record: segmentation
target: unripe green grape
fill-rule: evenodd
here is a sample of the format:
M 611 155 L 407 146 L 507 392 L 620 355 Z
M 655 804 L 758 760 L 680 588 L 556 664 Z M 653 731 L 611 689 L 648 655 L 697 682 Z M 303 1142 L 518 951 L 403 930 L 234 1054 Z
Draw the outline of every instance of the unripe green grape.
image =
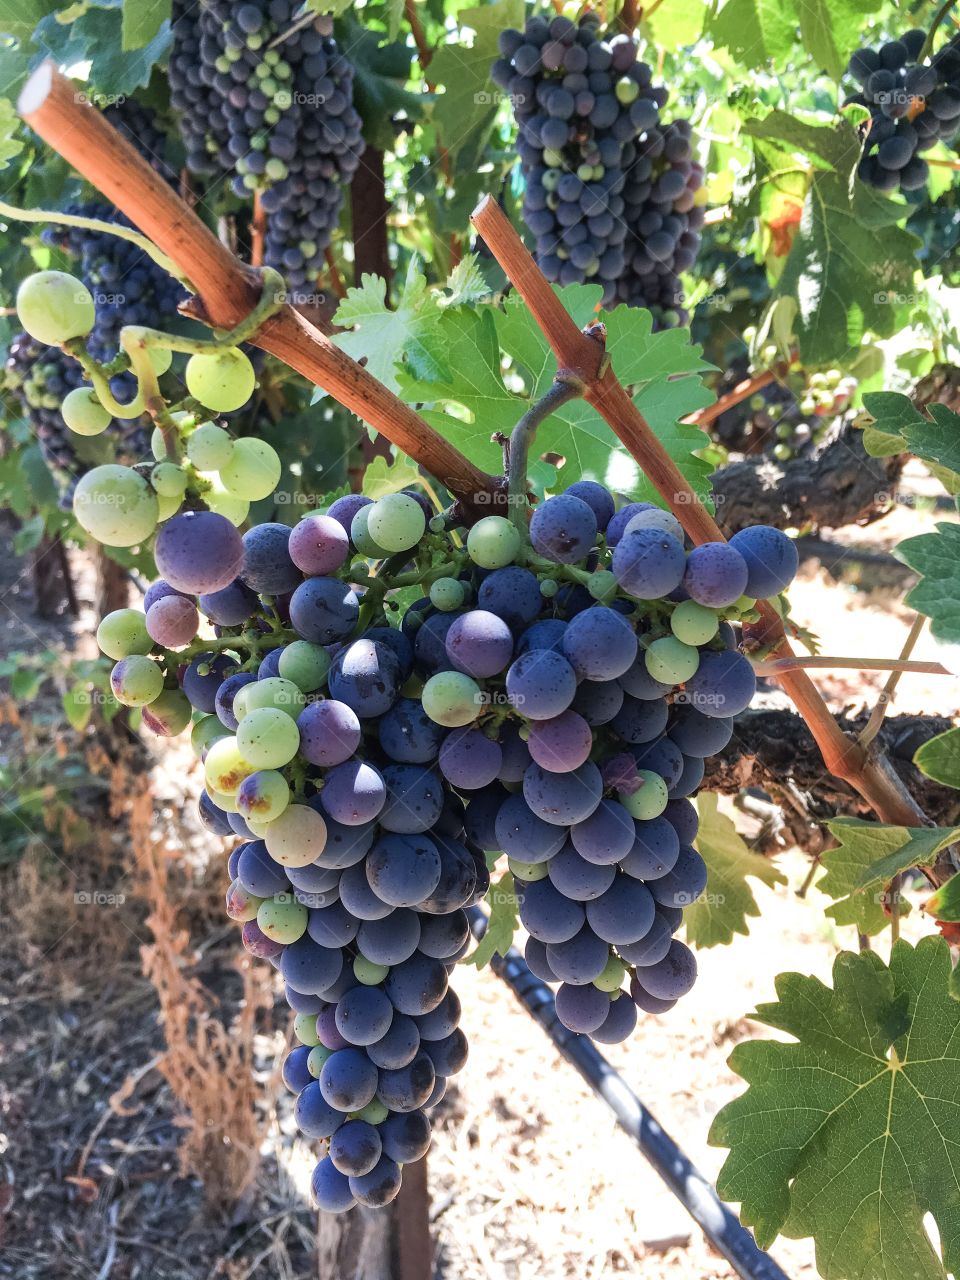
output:
M 421 698 L 423 709 L 431 720 L 446 727 L 458 727 L 474 722 L 480 713 L 483 697 L 480 687 L 471 677 L 455 671 L 444 671 L 432 676 L 423 687 Z
M 239 721 L 236 733 L 238 749 L 243 757 L 255 770 L 281 768 L 293 759 L 299 746 L 300 736 L 295 720 L 285 711 L 270 707 L 254 709 Z
M 562 169 L 565 163 L 563 153 L 553 148 L 545 148 L 543 154 L 543 161 L 544 165 L 550 168 Z
M 255 373 L 249 358 L 236 347 L 228 347 L 209 354 L 198 354 L 191 356 L 187 363 L 185 374 L 186 384 L 191 395 L 207 408 L 219 413 L 237 410 L 248 401 L 255 387 Z
M 625 76 L 618 80 L 615 86 L 615 95 L 620 103 L 624 105 L 628 105 L 635 101 L 639 95 L 640 89 L 636 81 Z
M 719 625 L 719 619 L 716 612 L 691 600 L 686 600 L 677 605 L 671 616 L 670 623 L 673 634 L 686 645 L 698 646 L 706 643 L 716 635 Z
M 411 496 L 403 493 L 392 493 L 380 499 L 367 508 L 367 529 L 371 538 L 388 552 L 393 553 L 409 550 L 416 546 L 425 533 L 426 519 L 422 506 Z
M 742 595 L 729 607 L 731 611 L 739 613 L 751 612 L 755 607 L 756 600 L 746 595 Z
M 166 496 L 157 494 L 158 510 L 158 523 L 164 522 L 179 511 L 183 503 L 183 495 L 173 496 Z
M 218 471 L 225 490 L 232 496 L 244 499 L 249 502 L 258 501 L 271 495 L 276 488 L 282 474 L 282 464 L 276 451 L 265 441 L 249 437 L 235 441 L 229 462 Z
M 325 682 L 331 663 L 330 655 L 324 647 L 302 640 L 297 640 L 288 645 L 282 652 L 278 665 L 281 677 L 297 686 L 305 692 L 312 692 L 320 688 Z
M 618 587 L 617 581 L 613 573 L 608 570 L 597 570 L 588 577 L 586 587 L 592 598 L 602 603 L 608 603 L 615 598 Z
M 229 735 L 212 743 L 208 750 L 204 763 L 205 779 L 208 787 L 231 798 L 235 797 L 243 780 L 255 771 L 255 767 L 245 760 L 240 751 L 235 735 Z M 236 800 L 232 799 L 232 812 L 236 812 Z
M 226 431 L 211 421 L 199 425 L 189 436 L 186 443 L 186 454 L 192 464 L 200 471 L 219 471 L 229 464 L 234 448 L 234 441 Z
M 775 458 L 779 461 L 784 462 L 789 460 L 792 456 L 792 448 L 787 444 L 783 443 L 779 443 L 774 446 L 773 453 Z
M 286 866 L 301 867 L 317 861 L 325 848 L 327 835 L 326 824 L 321 814 L 308 805 L 291 803 L 279 818 L 272 822 L 264 838 L 271 857 Z
M 97 642 L 102 652 L 116 661 L 135 654 L 142 655 L 148 654 L 153 648 L 153 642 L 146 630 L 144 613 L 132 608 L 123 608 L 107 614 L 99 623 L 96 634 Z
M 244 820 L 250 832 L 258 839 L 264 839 L 271 823 L 266 821 L 260 821 L 257 819 L 244 815 Z
M 389 554 L 387 550 L 375 541 L 368 529 L 368 518 L 373 506 L 364 506 L 357 511 L 351 523 L 350 538 L 354 545 L 361 554 L 372 559 L 383 559 Z
M 588 182 L 592 180 L 593 174 L 593 166 L 589 164 L 582 164 L 577 167 L 576 176 L 583 182 Z
M 699 665 L 699 654 L 696 648 L 679 640 L 673 635 L 654 640 L 645 651 L 645 665 L 648 672 L 653 678 L 667 684 L 682 684 L 694 675 Z
M 230 731 L 216 715 L 209 714 L 196 721 L 191 732 L 191 747 L 199 759 L 217 740 L 230 736 Z
M 446 518 L 441 514 L 436 514 L 428 521 L 428 529 L 433 533 L 438 534 L 443 532 L 446 527 Z
M 68 428 L 76 434 L 89 437 L 99 435 L 108 427 L 112 419 L 111 414 L 102 406 L 91 387 L 78 387 L 68 393 L 61 405 L 61 415 Z
M 764 409 L 766 401 L 764 397 L 760 392 L 750 396 L 749 405 L 754 412 L 758 412 Z
M 361 955 L 357 955 L 353 963 L 353 970 L 354 976 L 362 985 L 374 986 L 383 981 L 389 973 L 391 967 L 377 964 Z
M 780 440 L 789 440 L 795 431 L 793 427 L 790 423 L 782 422 L 776 426 L 775 431 L 776 438 Z
M 458 580 L 450 577 L 444 577 L 436 580 L 430 587 L 429 598 L 434 606 L 442 611 L 451 611 L 457 609 L 464 603 L 464 586 Z
M 553 168 L 544 170 L 541 180 L 541 184 L 546 192 L 556 192 L 562 174 L 559 170 Z
M 30 275 L 20 284 L 16 298 L 16 312 L 21 325 L 36 340 L 49 346 L 58 346 L 76 337 L 82 337 L 90 332 L 95 322 L 95 305 L 90 291 L 80 279 L 61 271 L 45 270 Z
M 663 778 L 658 774 L 648 770 L 638 770 L 637 774 L 643 784 L 632 794 L 620 794 L 620 800 L 627 812 L 634 818 L 641 821 L 649 820 L 659 816 L 664 812 L 668 802 L 668 790 Z
M 488 569 L 497 569 L 511 564 L 520 551 L 521 541 L 519 530 L 507 519 L 501 516 L 493 515 L 482 518 L 470 529 L 467 539 L 467 550 L 472 561 L 480 567 Z
M 149 657 L 138 655 L 133 655 L 120 659 L 111 672 L 111 688 L 118 702 L 124 705 L 134 707 L 145 706 L 157 698 L 163 689 L 163 672 L 160 666 Z
M 184 731 L 190 723 L 192 714 L 192 707 L 185 694 L 180 689 L 163 689 L 159 695 L 143 708 L 143 723 L 153 732 L 161 736 L 174 737 Z
M 173 362 L 173 352 L 167 347 L 147 347 L 147 354 L 155 374 L 159 377 L 169 371 Z
M 307 1067 L 309 1072 L 315 1079 L 319 1078 L 323 1065 L 331 1055 L 333 1051 L 321 1044 L 318 1044 L 311 1048 L 307 1061 Z
M 296 1014 L 294 1021 L 294 1034 L 301 1043 L 312 1048 L 317 1047 L 320 1043 L 316 1028 L 317 1014 Z
M 159 427 L 155 427 L 151 434 L 151 451 L 154 458 L 158 461 L 164 461 L 167 457 L 166 443 L 164 438 L 163 433 Z
M 270 823 L 281 815 L 290 803 L 291 795 L 288 783 L 280 772 L 273 770 L 260 770 L 244 781 L 238 794 L 238 811 L 246 818 L 251 817 L 260 823 Z
M 210 799 L 216 806 L 224 812 L 229 814 L 238 812 L 235 797 L 218 791 L 208 783 L 205 783 L 205 788 Z
M 389 1109 L 380 1099 L 375 1097 L 364 1107 L 354 1114 L 355 1118 L 361 1119 L 374 1126 L 381 1124 L 388 1117 Z
M 94 468 L 81 477 L 74 494 L 73 510 L 80 527 L 105 546 L 128 547 L 145 542 L 156 528 L 159 513 L 157 497 L 146 480 L 131 468 L 115 464 L 107 464 Z
M 171 462 L 161 462 L 154 467 L 151 473 L 151 484 L 159 497 L 170 498 L 181 498 L 187 489 L 187 476 L 181 467 Z
M 250 500 L 237 497 L 226 490 L 219 476 L 215 473 L 205 473 L 201 476 L 211 487 L 203 492 L 203 500 L 208 509 L 223 516 L 236 526 L 243 524 L 249 514 Z
M 257 923 L 263 933 L 274 941 L 287 945 L 296 941 L 303 936 L 306 931 L 308 916 L 307 908 L 290 894 L 284 893 L 264 901 L 260 906 L 257 913 Z
M 238 691 L 234 700 L 234 713 L 239 721 L 256 709 L 269 708 L 281 711 L 295 720 L 306 705 L 305 693 L 294 681 L 281 677 L 269 677 L 242 686 Z
M 231 920 L 239 923 L 243 923 L 256 919 L 257 912 L 263 900 L 247 891 L 237 878 L 231 883 L 226 896 L 226 913 Z
M 540 591 L 544 598 L 551 599 L 556 596 L 559 590 L 559 584 L 554 578 L 545 578 L 540 580 Z
M 515 862 L 512 858 L 508 858 L 508 868 L 515 878 L 526 883 L 532 883 L 545 879 L 548 874 L 548 864 L 545 862 L 530 864 Z
M 593 985 L 602 991 L 612 993 L 620 990 L 623 981 L 626 974 L 626 967 L 621 959 L 615 955 L 611 955 L 604 970 L 593 981 Z

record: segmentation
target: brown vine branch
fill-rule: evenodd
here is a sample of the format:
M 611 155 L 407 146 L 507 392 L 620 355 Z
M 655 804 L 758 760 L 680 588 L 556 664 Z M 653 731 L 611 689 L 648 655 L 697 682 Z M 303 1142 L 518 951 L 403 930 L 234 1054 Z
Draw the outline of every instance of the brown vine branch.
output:
M 261 193 L 257 190 L 254 194 L 251 227 L 251 244 L 250 265 L 256 268 L 263 266 L 266 229 L 266 213 L 262 206 Z
M 719 527 L 695 494 L 621 384 L 609 363 L 605 363 L 597 344 L 577 328 L 496 201 L 487 195 L 471 216 L 475 227 L 543 331 L 560 367 L 578 376 L 585 383 L 584 396 L 603 417 L 680 520 L 687 534 L 696 543 L 724 540 Z M 802 669 L 781 672 L 778 678 L 812 732 L 830 773 L 854 786 L 884 822 L 908 826 L 926 825 L 926 816 L 882 759 L 874 760 L 841 730 L 809 676 Z M 761 622 L 745 630 L 748 641 L 770 651 L 772 658 L 795 656 L 785 636 L 782 621 L 770 605 L 760 605 Z
M 421 70 L 425 72 L 433 56 L 434 52 L 427 41 L 423 26 L 416 8 L 416 0 L 405 0 L 404 10 L 414 41 Z M 428 87 L 432 92 L 434 87 L 428 83 Z
M 624 0 L 624 3 L 617 17 L 616 26 L 619 31 L 628 35 L 633 34 L 640 20 L 641 12 L 637 0 Z
M 875 738 L 881 727 L 887 709 L 894 696 L 899 681 L 905 667 L 905 662 L 910 656 L 926 623 L 926 618 L 918 613 L 915 617 L 904 643 L 900 656 L 901 662 L 892 670 L 880 694 L 866 726 L 858 736 L 859 743 L 865 747 Z
M 829 656 L 806 656 L 780 659 L 768 662 L 758 662 L 754 664 L 756 673 L 762 676 L 776 676 L 786 671 L 806 669 L 841 669 L 891 671 L 897 676 L 907 673 L 939 675 L 952 675 L 942 664 L 930 661 L 898 659 L 877 659 Z
M 73 84 L 48 60 L 29 77 L 20 97 L 17 110 L 34 131 L 121 211 L 170 258 L 189 279 L 196 295 L 184 311 L 214 328 L 229 330 L 248 317 L 261 297 L 259 273 L 241 264 L 102 115 L 76 93 Z M 286 304 L 263 325 L 252 343 L 280 359 L 383 434 L 417 462 L 440 477 L 469 513 L 479 506 L 489 515 L 489 498 L 500 499 L 500 485 L 473 464 L 418 415 L 293 308 Z
M 775 372 L 769 369 L 743 380 L 712 404 L 688 416 L 683 421 L 705 429 L 724 413 L 772 383 L 775 379 Z

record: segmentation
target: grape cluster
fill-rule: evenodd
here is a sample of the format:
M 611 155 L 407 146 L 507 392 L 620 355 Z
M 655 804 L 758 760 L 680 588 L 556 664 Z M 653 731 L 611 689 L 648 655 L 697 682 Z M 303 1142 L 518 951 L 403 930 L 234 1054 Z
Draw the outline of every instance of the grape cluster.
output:
M 862 86 L 845 101 L 869 107 L 870 117 L 864 129 L 864 147 L 858 170 L 859 179 L 882 192 L 918 193 L 927 185 L 929 167 L 919 154 L 934 147 L 938 141 L 952 141 L 960 130 L 960 40 L 956 36 L 928 62 L 918 62 L 926 37 L 923 31 L 914 29 L 876 49 L 865 48 L 852 55 L 846 72 Z
M 172 184 L 177 182 L 177 174 L 167 159 L 168 143 L 167 134 L 161 126 L 154 111 L 133 98 L 123 98 L 103 108 L 103 115 L 110 124 L 121 133 L 165 180 Z
M 169 70 L 172 103 L 179 113 L 189 169 L 199 174 L 231 174 L 233 191 L 242 198 L 258 191 L 266 219 L 265 262 L 283 273 L 295 297 L 303 297 L 322 268 L 324 254 L 338 220 L 344 185 L 350 183 L 363 151 L 362 122 L 353 105 L 353 69 L 322 18 L 306 25 L 295 23 L 299 6 L 289 0 L 268 0 L 234 5 L 222 0 L 209 0 L 199 5 L 180 0 L 174 6 L 174 43 Z
M 596 16 L 588 13 L 577 25 L 561 14 L 550 21 L 538 16 L 529 19 L 523 32 L 508 29 L 500 35 L 501 56 L 490 70 L 494 82 L 510 94 L 519 128 L 518 148 L 525 184 L 523 215 L 535 242 L 536 261 L 550 280 L 563 284 L 600 282 L 605 307 L 622 302 L 649 308 L 661 328 L 686 321 L 678 273 L 694 263 L 703 211 L 694 203 L 704 172 L 692 157 L 689 122 L 664 124 L 660 117 L 669 91 L 652 83 L 651 67 L 638 59 L 636 42 L 625 34 L 602 40 Z
M 857 380 L 832 369 L 807 375 L 798 369 L 789 370 L 784 381 L 777 379 L 718 416 L 712 428 L 719 442 L 736 451 L 755 453 L 769 450 L 778 461 L 785 462 L 797 457 L 806 449 L 820 443 L 833 419 L 848 408 L 857 388 Z M 738 361 L 718 385 L 718 396 L 730 390 L 747 375 L 746 361 Z

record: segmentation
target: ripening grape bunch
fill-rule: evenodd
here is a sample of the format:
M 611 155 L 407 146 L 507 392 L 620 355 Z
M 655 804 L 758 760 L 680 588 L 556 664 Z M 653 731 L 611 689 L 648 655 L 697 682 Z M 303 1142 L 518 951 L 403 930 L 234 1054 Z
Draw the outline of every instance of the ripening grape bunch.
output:
M 862 181 L 883 192 L 919 193 L 926 185 L 930 168 L 920 155 L 942 141 L 952 141 L 960 130 L 960 41 L 956 36 L 927 62 L 918 63 L 927 35 L 916 28 L 882 45 L 879 49 L 865 48 L 853 54 L 846 72 L 862 86 L 845 101 L 869 107 L 871 115 L 865 129 L 863 154 L 857 172 Z
M 560 14 L 551 20 L 531 16 L 522 32 L 508 29 L 500 37 L 501 56 L 490 70 L 494 82 L 509 94 L 519 129 L 518 147 L 525 184 L 523 216 L 535 240 L 536 261 L 550 280 L 563 284 L 598 282 L 604 287 L 603 304 L 609 308 L 620 302 L 649 308 L 659 328 L 687 322 L 679 273 L 694 264 L 704 212 L 695 199 L 703 178 L 703 168 L 693 159 L 689 121 L 662 122 L 661 115 L 669 91 L 653 84 L 651 68 L 638 58 L 637 42 L 623 34 L 601 39 L 597 16 L 588 14 L 577 24 Z
M 350 183 L 364 149 L 361 119 L 353 104 L 353 66 L 338 46 L 327 18 L 301 23 L 298 4 L 283 0 L 235 5 L 223 0 L 205 0 L 200 4 L 174 3 L 173 42 L 169 71 L 172 104 L 178 113 L 189 169 L 198 174 L 231 174 L 233 191 L 243 199 L 257 193 L 266 217 L 265 263 L 283 273 L 295 298 L 307 292 L 323 266 L 324 254 L 338 221 L 344 186 Z
M 857 380 L 833 369 L 806 374 L 798 368 L 787 373 L 784 380 L 775 379 L 749 397 L 722 413 L 715 421 L 713 429 L 719 441 L 733 450 L 754 453 L 768 450 L 780 462 L 790 461 L 822 441 L 831 423 L 848 409 L 857 389 Z M 748 375 L 745 361 L 738 361 L 718 384 L 717 393 L 722 396 Z

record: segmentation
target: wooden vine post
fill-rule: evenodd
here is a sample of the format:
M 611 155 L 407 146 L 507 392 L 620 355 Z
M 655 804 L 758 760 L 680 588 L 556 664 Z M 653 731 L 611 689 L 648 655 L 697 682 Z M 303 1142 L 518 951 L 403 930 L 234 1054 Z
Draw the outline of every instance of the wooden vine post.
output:
M 262 286 L 257 272 L 241 264 L 128 143 L 49 61 L 34 71 L 21 94 L 18 111 L 34 131 L 120 210 L 172 260 L 195 293 L 184 312 L 216 329 L 229 330 L 247 318 L 259 300 Z M 474 225 L 537 322 L 565 373 L 580 381 L 584 398 L 593 405 L 634 457 L 695 543 L 723 540 L 720 531 L 617 378 L 597 339 L 579 331 L 496 202 L 487 196 L 472 216 Z M 465 459 L 442 435 L 287 303 L 267 319 L 251 342 L 281 360 L 336 399 L 445 484 L 459 502 L 468 523 L 504 499 L 504 484 Z M 828 771 L 854 788 L 884 822 L 913 828 L 929 822 L 883 757 L 844 734 L 805 670 L 779 667 L 776 675 L 812 732 Z M 334 1244 L 325 1224 L 321 1232 L 320 1273 L 324 1280 L 383 1280 L 389 1263 L 384 1242 L 391 1215 L 347 1214 Z M 781 620 L 770 605 L 763 604 L 760 621 L 746 631 L 748 643 L 774 662 L 794 657 Z M 408 1253 L 403 1280 L 427 1280 L 430 1272 L 428 1256 L 415 1261 Z M 362 1240 L 348 1272 L 342 1264 L 343 1240 L 359 1228 Z M 364 1229 L 372 1217 L 382 1225 Z

